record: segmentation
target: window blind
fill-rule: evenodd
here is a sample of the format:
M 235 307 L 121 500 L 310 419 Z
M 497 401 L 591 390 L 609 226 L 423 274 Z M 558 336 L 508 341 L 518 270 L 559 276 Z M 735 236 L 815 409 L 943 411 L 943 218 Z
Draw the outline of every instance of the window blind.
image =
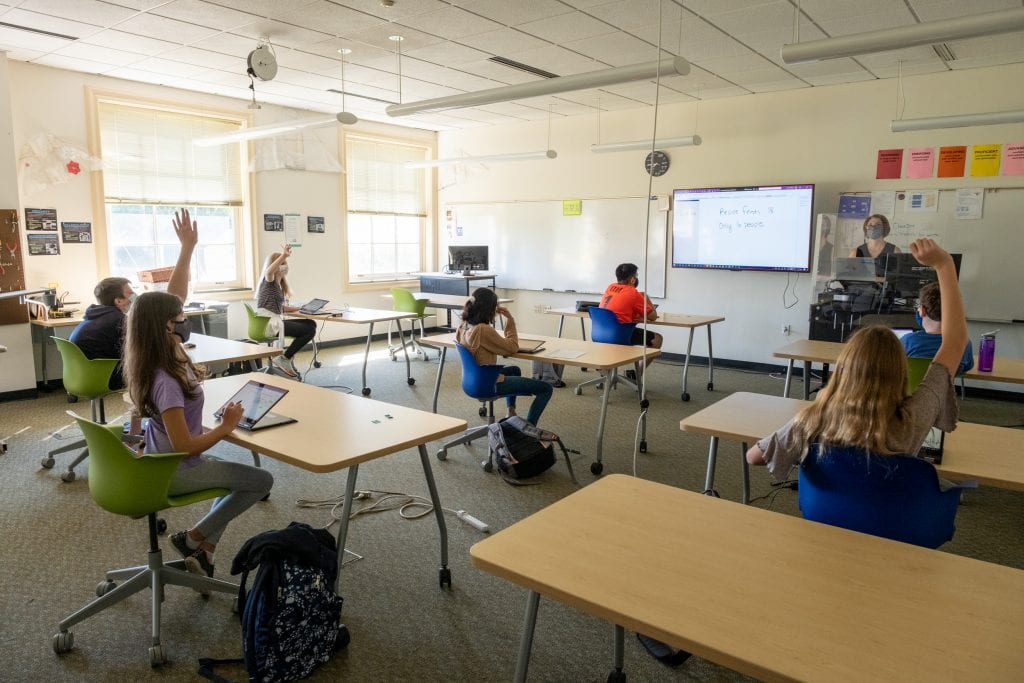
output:
M 222 134 L 238 130 L 240 126 L 238 122 L 207 116 L 133 106 L 111 102 L 99 102 L 98 106 L 101 140 L 105 201 L 109 203 L 155 204 L 197 204 L 241 206 L 243 201 L 240 144 L 229 144 L 211 147 L 196 147 L 191 143 L 194 138 Z
M 382 214 L 427 217 L 426 185 L 422 169 L 406 169 L 404 163 L 408 161 L 425 159 L 427 150 L 422 147 L 350 137 L 346 138 L 347 154 L 347 208 L 350 213 Z

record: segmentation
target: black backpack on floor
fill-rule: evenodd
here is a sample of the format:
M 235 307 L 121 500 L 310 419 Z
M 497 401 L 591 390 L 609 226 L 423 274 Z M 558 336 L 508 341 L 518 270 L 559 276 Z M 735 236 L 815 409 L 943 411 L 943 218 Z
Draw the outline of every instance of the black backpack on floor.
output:
M 539 429 L 520 416 L 510 416 L 490 425 L 488 429 L 489 455 L 488 459 L 484 464 L 485 471 L 492 471 L 495 464 L 506 481 L 519 480 L 535 477 L 553 466 L 556 460 L 555 443 L 560 447 L 573 482 L 577 484 L 569 457 L 570 452 L 579 453 L 567 448 L 558 436 L 552 432 Z

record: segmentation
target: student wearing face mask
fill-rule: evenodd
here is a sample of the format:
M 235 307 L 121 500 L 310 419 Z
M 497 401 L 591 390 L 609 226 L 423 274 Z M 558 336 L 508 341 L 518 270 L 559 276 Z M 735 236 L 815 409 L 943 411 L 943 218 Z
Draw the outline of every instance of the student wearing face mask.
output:
M 298 374 L 293 363 L 293 356 L 315 338 L 317 327 L 314 320 L 300 318 L 282 319 L 283 314 L 298 311 L 301 307 L 289 305 L 290 290 L 287 279 L 289 269 L 288 262 L 292 250 L 290 245 L 282 245 L 282 252 L 274 252 L 266 258 L 259 282 L 257 293 L 257 313 L 271 317 L 267 330 L 267 334 L 276 335 L 283 324 L 284 335 L 294 337 L 292 342 L 284 351 L 282 356 L 276 357 L 272 361 L 276 367 L 289 377 L 297 378 Z
M 91 305 L 86 309 L 83 320 L 74 328 L 68 339 L 76 344 L 88 359 L 121 359 L 123 355 L 123 346 L 126 316 L 135 296 L 134 292 L 128 279 L 121 277 L 108 277 L 100 281 L 93 290 L 97 303 Z M 112 391 L 124 387 L 122 363 L 118 363 L 111 376 L 109 386 Z
M 658 318 L 656 308 L 645 293 L 638 290 L 639 281 L 637 264 L 623 263 L 616 267 L 615 273 L 617 281 L 607 287 L 600 301 L 600 308 L 608 309 L 614 312 L 620 323 L 641 323 L 645 320 L 654 322 Z M 650 331 L 645 331 L 639 324 L 634 331 L 631 340 L 631 345 L 645 345 L 651 348 L 660 349 L 663 343 L 663 335 Z M 633 371 L 627 371 L 627 377 L 635 379 Z M 653 360 L 649 358 L 647 364 Z
M 229 403 L 225 408 L 220 423 L 206 432 L 202 423 L 204 396 L 201 382 L 205 375 L 204 369 L 194 364 L 181 346 L 191 334 L 191 323 L 184 315 L 183 304 L 189 280 L 189 263 L 198 240 L 198 230 L 186 209 L 175 214 L 173 226 L 181 244 L 181 249 L 166 292 L 147 292 L 137 297 L 128 320 L 125 340 L 124 375 L 130 396 L 137 410 L 151 419 L 145 433 L 144 452 L 149 453 L 183 452 L 189 454 L 181 462 L 168 492 L 172 496 L 215 487 L 227 488 L 230 492 L 214 502 L 210 511 L 192 528 L 172 534 L 171 542 L 181 554 L 189 571 L 212 576 L 214 571 L 214 551 L 223 531 L 229 522 L 269 493 L 274 479 L 269 472 L 244 464 L 224 461 L 204 453 L 237 427 L 243 411 L 241 404 Z
M 883 214 L 873 214 L 866 219 L 863 225 L 863 230 L 865 242 L 851 251 L 848 257 L 870 257 L 879 260 L 891 254 L 902 253 L 900 249 L 885 239 L 891 233 L 891 227 L 889 221 Z

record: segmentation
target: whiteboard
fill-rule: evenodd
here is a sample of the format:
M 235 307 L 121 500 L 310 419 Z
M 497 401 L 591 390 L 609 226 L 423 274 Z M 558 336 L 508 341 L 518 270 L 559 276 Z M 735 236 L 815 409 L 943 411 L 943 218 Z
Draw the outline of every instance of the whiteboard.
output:
M 887 240 L 909 253 L 909 242 L 920 237 L 933 237 L 946 251 L 963 253 L 960 274 L 960 281 L 967 317 L 971 319 L 1024 319 L 1024 229 L 1020 220 L 1024 212 L 1024 188 L 989 188 L 985 190 L 982 219 L 966 220 L 956 218 L 956 190 L 939 190 L 937 212 L 909 211 L 903 195 L 918 191 L 896 191 L 894 212 L 886 212 L 893 230 Z M 840 218 L 835 242 L 837 255 L 845 256 L 851 247 L 863 243 L 862 219 Z M 870 198 L 872 193 L 842 193 Z
M 513 289 L 571 291 L 576 293 L 601 294 L 609 283 L 615 281 L 615 267 L 624 262 L 636 263 L 640 268 L 641 288 L 652 297 L 664 298 L 666 288 L 668 210 L 658 211 L 658 201 L 645 198 L 582 199 L 582 214 L 564 217 L 562 200 L 449 204 L 445 206 L 443 227 L 439 241 L 439 263 L 446 263 L 449 245 L 487 245 L 489 249 L 489 270 L 498 273 L 497 287 Z M 648 273 L 644 274 L 644 233 L 648 225 L 647 256 Z

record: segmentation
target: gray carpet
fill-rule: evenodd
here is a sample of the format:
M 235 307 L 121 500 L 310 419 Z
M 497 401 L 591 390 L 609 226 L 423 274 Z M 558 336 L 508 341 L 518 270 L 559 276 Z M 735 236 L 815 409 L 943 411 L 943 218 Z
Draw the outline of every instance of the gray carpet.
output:
M 240 656 L 239 626 L 226 594 L 206 600 L 186 589 L 168 588 L 163 613 L 163 641 L 171 662 L 157 671 L 148 667 L 148 592 L 75 626 L 75 650 L 57 657 L 49 645 L 59 620 L 88 601 L 106 569 L 137 564 L 145 558 L 146 526 L 97 509 L 87 493 L 87 465 L 80 466 L 78 481 L 65 485 L 58 477 L 69 456 L 58 456 L 58 468 L 43 471 L 38 463 L 45 452 L 75 435 L 66 430 L 61 441 L 48 435 L 67 424 L 66 408 L 88 414 L 88 404 L 67 405 L 63 394 L 53 393 L 36 400 L 0 404 L 0 438 L 29 427 L 9 440 L 9 453 L 0 457 L 0 528 L 3 540 L 3 590 L 0 596 L 0 681 L 196 680 L 196 658 Z M 439 590 L 437 529 L 432 516 L 407 521 L 391 511 L 356 517 L 350 528 L 349 547 L 366 558 L 345 567 L 342 578 L 343 616 L 352 633 L 352 644 L 313 676 L 312 680 L 504 681 L 512 678 L 526 592 L 470 567 L 468 549 L 484 536 L 448 514 L 453 588 Z M 716 369 L 714 392 L 705 391 L 706 368 L 691 368 L 690 403 L 679 402 L 680 367 L 658 362 L 649 375 L 650 416 L 647 453 L 635 457 L 637 476 L 690 490 L 703 489 L 707 439 L 680 432 L 680 419 L 736 390 L 781 394 L 780 377 Z M 499 530 L 575 490 L 560 462 L 533 486 L 513 487 L 479 468 L 487 448 L 483 441 L 453 449 L 445 463 L 431 457 L 444 507 L 465 510 Z M 605 680 L 611 668 L 613 627 L 553 602 L 542 601 L 531 663 L 531 681 Z M 276 481 L 271 497 L 231 524 L 218 547 L 218 575 L 225 575 L 235 551 L 251 535 L 298 520 L 322 527 L 331 521 L 328 508 L 297 508 L 296 499 L 328 500 L 342 492 L 345 474 L 316 475 L 264 458 Z M 958 516 L 956 537 L 942 550 L 1024 569 L 1024 494 L 985 487 L 969 492 Z M 557 389 L 541 424 L 583 452 L 573 460 L 580 483 L 589 484 L 600 396 L 594 388 L 573 396 L 572 385 L 595 374 L 566 368 L 567 388 Z M 390 363 L 377 343 L 368 373 L 374 399 L 429 410 L 436 365 L 414 361 L 415 387 L 406 386 L 403 363 Z M 612 394 L 604 447 L 605 472 L 631 473 L 638 406 L 633 395 L 622 387 Z M 738 674 L 695 657 L 676 670 L 657 663 L 629 633 L 626 643 L 626 673 L 634 681 L 743 679 Z M 418 457 L 414 449 L 360 466 L 358 489 L 427 495 Z M 312 383 L 359 385 L 360 346 L 348 346 L 323 352 L 324 367 L 307 375 Z M 1024 404 L 969 398 L 962 405 L 962 419 L 993 424 L 1021 424 Z M 478 423 L 477 404 L 461 394 L 458 364 L 449 357 L 438 411 Z M 725 499 L 740 499 L 739 445 L 722 442 L 716 486 Z M 773 489 L 763 471 L 752 472 L 753 496 L 770 496 L 755 503 L 785 514 L 797 514 L 795 491 Z M 195 522 L 199 511 L 186 508 L 166 513 L 172 531 Z M 249 454 L 233 446 L 218 446 L 215 454 L 249 463 Z M 224 676 L 245 681 L 242 668 L 228 669 Z M 116 398 L 109 413 L 122 409 Z

